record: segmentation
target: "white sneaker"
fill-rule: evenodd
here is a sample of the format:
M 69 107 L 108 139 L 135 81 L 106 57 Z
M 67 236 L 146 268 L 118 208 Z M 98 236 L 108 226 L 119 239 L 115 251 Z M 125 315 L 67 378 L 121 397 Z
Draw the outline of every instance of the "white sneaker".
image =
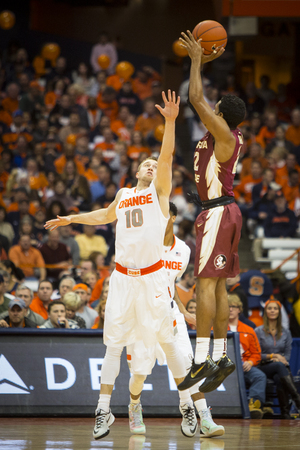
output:
M 195 411 L 194 406 L 189 404 L 183 404 L 185 405 L 179 407 L 181 413 L 183 417 L 181 424 L 181 431 L 184 436 L 189 437 L 193 437 L 196 433 L 198 425 L 197 419 Z
M 199 412 L 200 418 L 200 437 L 209 437 L 220 436 L 224 435 L 225 431 L 224 427 L 215 423 L 214 422 L 211 415 L 210 408 L 205 408 L 207 409 L 202 410 Z
M 95 420 L 95 426 L 93 431 L 93 435 L 94 439 L 100 439 L 108 435 L 110 430 L 109 431 L 109 426 L 112 425 L 115 419 L 114 415 L 112 414 L 110 410 L 108 411 L 110 412 L 105 412 L 105 411 L 101 409 L 96 413 Z
M 128 406 L 129 414 L 129 422 L 130 432 L 134 434 L 145 434 L 146 430 L 146 428 L 143 422 L 142 410 L 142 406 L 140 402 L 138 403 L 132 403 Z

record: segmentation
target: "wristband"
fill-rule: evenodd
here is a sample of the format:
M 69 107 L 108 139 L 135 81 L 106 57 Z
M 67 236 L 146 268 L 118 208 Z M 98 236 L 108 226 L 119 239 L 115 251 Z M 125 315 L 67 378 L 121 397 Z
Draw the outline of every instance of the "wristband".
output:
M 273 358 L 273 353 L 268 355 L 270 360 Z

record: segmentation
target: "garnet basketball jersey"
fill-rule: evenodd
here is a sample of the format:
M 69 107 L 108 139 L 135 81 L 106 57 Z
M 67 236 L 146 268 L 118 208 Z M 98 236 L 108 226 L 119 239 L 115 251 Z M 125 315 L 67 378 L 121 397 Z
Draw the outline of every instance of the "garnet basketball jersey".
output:
M 116 230 L 116 241 L 115 245 L 116 251 L 116 262 L 125 267 L 130 268 L 144 268 L 153 265 L 162 259 L 163 251 L 163 242 L 168 218 L 164 217 L 160 207 L 158 196 L 153 181 L 148 188 L 139 191 L 135 188 L 130 189 L 124 188 L 119 202 L 116 208 L 117 221 Z
M 189 247 L 181 240 L 174 236 L 174 242 L 171 248 L 164 246 L 163 258 L 164 266 L 168 274 L 170 284 L 171 295 L 174 299 L 175 283 L 176 278 L 181 277 L 185 271 L 187 266 L 189 262 L 191 252 Z
M 239 156 L 243 143 L 242 133 L 237 129 L 232 131 L 236 142 L 233 154 L 229 160 L 223 163 L 219 162 L 216 158 L 214 151 L 214 139 L 211 133 L 207 132 L 203 138 L 197 144 L 194 155 L 194 164 L 195 180 L 199 197 L 203 201 L 211 200 L 223 196 L 233 196 L 233 182 L 236 171 L 236 168 Z

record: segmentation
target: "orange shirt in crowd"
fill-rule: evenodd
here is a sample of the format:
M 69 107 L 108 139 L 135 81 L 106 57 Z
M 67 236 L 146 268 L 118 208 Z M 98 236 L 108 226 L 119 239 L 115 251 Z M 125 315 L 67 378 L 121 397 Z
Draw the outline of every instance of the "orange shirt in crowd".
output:
M 6 111 L 10 114 L 19 109 L 19 100 L 17 99 L 12 99 L 8 97 L 7 97 L 2 100 L 2 105 L 5 111 Z
M 89 303 L 93 303 L 95 301 L 99 299 L 102 291 L 104 279 L 110 276 L 110 272 L 106 269 L 102 269 L 101 272 L 101 277 L 96 283 L 92 292 L 91 297 Z
M 2 192 L 4 191 L 5 193 L 7 181 L 9 177 L 9 173 L 5 171 L 3 171 L 0 175 L 0 187 Z
M 252 190 L 254 185 L 260 183 L 262 180 L 262 178 L 256 179 L 253 178 L 252 175 L 246 175 L 241 181 L 233 190 L 235 199 L 237 200 L 241 197 L 243 197 L 244 198 L 246 203 L 250 204 L 252 200 Z
M 258 142 L 264 150 L 264 148 L 269 144 L 271 140 L 275 138 L 275 129 L 274 131 L 270 131 L 267 126 L 263 126 L 256 137 L 256 142 Z
M 48 186 L 48 181 L 44 173 L 39 173 L 38 175 L 29 177 L 29 184 L 31 189 L 35 190 L 39 190 L 44 188 Z
M 84 175 L 90 183 L 95 182 L 99 180 L 99 178 L 96 173 L 95 173 L 93 169 L 89 168 L 85 171 Z
M 300 144 L 300 126 L 298 127 L 293 126 L 295 125 L 291 125 L 287 128 L 286 132 L 285 137 L 287 140 L 292 142 L 295 146 L 299 146 Z
M 108 76 L 106 80 L 106 85 L 109 86 L 113 87 L 113 89 L 117 92 L 121 89 L 125 80 L 118 75 L 117 74 L 113 74 L 113 75 Z
M 243 363 L 247 361 L 252 362 L 253 366 L 257 366 L 261 360 L 261 349 L 258 338 L 256 334 L 254 329 L 238 320 L 237 331 L 239 334 L 240 345 L 242 346 L 243 352 L 241 356 Z M 228 331 L 230 328 L 228 325 Z
M 285 197 L 288 203 L 294 201 L 295 199 L 295 198 L 299 197 L 299 185 L 294 186 L 290 186 L 287 180 L 282 186 L 282 190 Z
M 32 141 L 33 140 L 33 136 L 27 132 L 26 131 L 17 133 L 18 132 L 14 132 L 10 131 L 6 133 L 3 133 L 2 138 L 3 144 L 8 145 L 9 149 L 14 149 L 14 146 L 19 136 L 21 136 L 25 137 L 25 138 L 28 143 Z M 24 157 L 26 156 L 28 155 L 24 155 Z
M 67 161 L 65 155 L 62 155 L 54 161 L 54 164 L 58 173 L 61 174 L 62 174 Z M 79 160 L 77 156 L 76 155 L 74 159 L 77 169 L 77 170 L 80 175 L 84 175 L 85 169 L 85 168 L 81 162 Z
M 150 131 L 154 131 L 157 126 L 165 124 L 164 123 L 162 116 L 157 114 L 151 117 L 147 116 L 149 115 L 145 113 L 138 117 L 135 126 L 135 130 L 139 131 L 143 134 L 144 138 Z
M 2 122 L 6 124 L 8 126 L 10 126 L 12 123 L 13 122 L 12 117 L 9 113 L 8 111 L 4 110 L 0 110 L 0 122 Z
M 250 175 L 251 173 L 251 165 L 254 160 L 253 158 L 249 157 L 247 158 L 245 158 L 242 162 L 242 167 L 239 177 L 240 175 L 240 180 L 246 176 Z M 269 164 L 267 159 L 262 157 L 260 157 L 254 161 L 259 161 L 261 164 L 263 169 L 267 168 Z
M 115 145 L 114 143 L 108 143 L 104 141 L 105 142 L 98 143 L 95 145 L 95 149 L 97 148 L 101 148 L 102 150 L 102 154 L 104 162 L 108 163 L 114 159 L 116 154 L 115 149 L 114 151 Z
M 10 248 L 8 257 L 17 267 L 21 268 L 24 273 L 25 277 L 30 277 L 34 276 L 34 268 L 45 267 L 45 263 L 42 255 L 40 251 L 34 247 L 30 247 L 28 251 L 25 254 L 19 245 L 15 245 Z
M 134 92 L 138 95 L 141 100 L 143 100 L 148 97 L 152 97 L 152 85 L 153 81 L 157 80 L 160 81 L 161 79 L 160 75 L 156 72 L 155 71 L 151 77 L 150 77 L 146 83 L 141 82 L 138 78 L 134 78 L 132 81 L 132 85 L 133 91 Z
M 128 146 L 127 153 L 128 157 L 134 160 L 137 160 L 139 157 L 140 153 L 146 152 L 149 156 L 151 156 L 151 152 L 149 148 L 148 147 L 131 145 L 132 146 Z
M 102 94 L 100 91 L 97 97 L 97 103 L 98 107 L 102 110 L 103 113 L 111 119 L 111 121 L 116 120 L 118 113 L 119 107 L 117 101 L 115 100 L 110 103 L 107 103 L 103 102 L 102 98 Z
M 59 97 L 54 91 L 50 91 L 46 93 L 44 97 L 44 102 L 46 106 L 48 111 L 51 111 L 54 107 L 56 104 Z
M 118 119 L 111 121 L 111 125 L 110 127 L 114 134 L 119 135 L 119 131 L 121 128 L 125 128 L 125 126 L 124 122 Z
M 182 287 L 178 284 L 176 284 L 176 289 L 178 293 L 180 299 L 185 308 L 189 300 L 190 300 L 193 298 L 194 288 L 186 289 Z
M 19 206 L 18 202 L 12 202 L 6 209 L 7 213 L 12 212 L 20 211 L 19 210 Z M 29 214 L 33 216 L 36 214 L 38 208 L 37 207 L 33 202 L 30 202 L 29 207 Z
M 277 169 L 275 175 L 275 182 L 282 186 L 287 183 L 289 179 L 289 174 L 286 165 L 285 165 L 282 167 Z M 294 168 L 296 170 L 300 173 L 300 167 L 297 163 Z
M 43 303 L 38 296 L 34 298 L 33 299 L 29 307 L 34 312 L 40 315 L 46 320 L 48 319 L 48 311 L 45 307 Z

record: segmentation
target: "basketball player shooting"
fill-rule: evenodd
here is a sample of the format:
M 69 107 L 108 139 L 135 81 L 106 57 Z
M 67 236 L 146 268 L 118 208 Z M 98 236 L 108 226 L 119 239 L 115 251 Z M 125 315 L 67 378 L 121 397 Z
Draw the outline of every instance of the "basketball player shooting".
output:
M 172 186 L 172 159 L 175 143 L 175 121 L 178 115 L 180 98 L 169 90 L 167 98 L 163 91 L 164 108 L 155 105 L 165 119 L 165 130 L 159 160 L 150 157 L 141 163 L 136 174 L 138 181 L 136 188 L 123 188 L 118 192 L 114 201 L 106 208 L 88 213 L 57 218 L 47 222 L 44 228 L 53 229 L 73 223 L 89 224 L 93 225 L 110 223 L 117 219 L 116 232 L 116 268 L 111 276 L 109 293 L 106 306 L 104 330 L 104 342 L 107 348 L 101 371 L 101 384 L 99 400 L 95 413 L 95 425 L 93 435 L 96 440 L 102 438 L 109 434 L 109 427 L 114 421 L 114 417 L 110 410 L 110 400 L 115 380 L 120 370 L 120 359 L 123 348 L 141 339 L 146 347 L 152 347 L 158 342 L 165 353 L 168 365 L 174 377 L 176 384 L 182 382 L 186 374 L 184 360 L 175 340 L 170 295 L 168 287 L 168 275 L 162 262 L 164 236 L 169 216 L 169 197 Z M 181 404 L 185 404 L 190 395 L 188 391 L 179 392 Z
M 191 61 L 189 95 L 189 101 L 208 131 L 197 144 L 194 155 L 194 164 L 195 180 L 202 210 L 196 220 L 196 248 L 195 265 L 197 312 L 197 335 L 195 357 L 191 368 L 183 383 L 179 384 L 178 389 L 187 389 L 206 377 L 206 379 L 199 389 L 205 393 L 216 389 L 235 369 L 235 365 L 227 355 L 227 331 L 229 311 L 226 287 L 226 278 L 236 276 L 239 272 L 238 243 L 240 238 L 242 219 L 240 211 L 234 200 L 232 187 L 239 155 L 243 142 L 243 137 L 237 127 L 244 119 L 246 111 L 244 101 L 233 95 L 226 95 L 217 103 L 213 112 L 204 98 L 201 76 L 202 65 L 222 55 L 225 49 L 221 48 L 212 49 L 211 55 L 204 55 L 200 40 L 196 41 L 192 33 L 188 30 L 179 40 L 187 50 Z M 210 344 L 210 335 L 212 325 L 214 334 L 212 359 L 209 354 Z

